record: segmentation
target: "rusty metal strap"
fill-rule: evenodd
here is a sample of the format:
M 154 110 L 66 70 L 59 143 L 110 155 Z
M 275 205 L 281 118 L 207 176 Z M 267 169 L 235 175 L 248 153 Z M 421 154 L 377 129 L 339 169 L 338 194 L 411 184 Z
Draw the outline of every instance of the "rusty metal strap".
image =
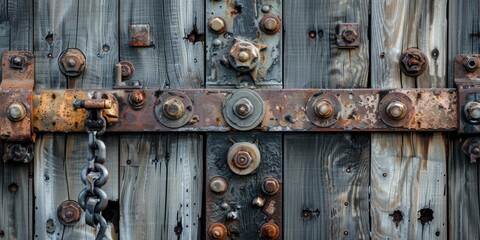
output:
M 259 90 L 214 90 L 196 89 L 176 91 L 138 90 L 98 90 L 104 93 L 112 94 L 118 101 L 118 120 L 107 128 L 107 132 L 225 132 L 235 130 L 250 130 L 280 132 L 298 131 L 302 132 L 385 131 L 457 131 L 457 89 L 401 89 L 391 90 L 369 89 L 345 89 Z M 85 132 L 84 123 L 88 115 L 86 109 L 75 109 L 73 105 L 74 100 L 87 100 L 95 95 L 96 90 L 41 90 L 33 94 L 33 128 L 35 132 Z

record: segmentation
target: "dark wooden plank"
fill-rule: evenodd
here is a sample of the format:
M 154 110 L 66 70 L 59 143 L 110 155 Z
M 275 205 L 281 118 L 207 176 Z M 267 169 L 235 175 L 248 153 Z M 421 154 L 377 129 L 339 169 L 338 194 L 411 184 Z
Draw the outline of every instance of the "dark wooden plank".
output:
M 369 152 L 369 135 L 331 134 L 312 135 L 306 134 L 286 134 L 284 141 L 284 203 L 285 239 L 332 239 L 337 238 L 360 239 L 369 237 L 368 202 Z M 369 1 L 323 1 L 303 0 L 301 1 L 286 1 L 284 7 L 285 44 L 284 49 L 284 84 L 285 88 L 326 88 L 367 87 L 369 67 L 368 13 Z M 355 49 L 338 49 L 336 45 L 337 34 L 336 27 L 340 23 L 360 23 L 361 46 Z
M 471 163 L 468 157 L 464 155 L 461 149 L 462 144 L 461 139 L 453 138 L 450 153 L 448 165 L 448 211 L 449 219 L 448 226 L 449 230 L 448 239 L 480 239 L 480 234 L 480 197 L 479 195 L 480 171 L 478 163 Z M 448 56 L 449 61 L 448 68 L 448 87 L 455 87 L 454 80 L 453 60 L 457 54 L 476 54 L 480 53 L 480 22 L 478 12 L 480 8 L 478 1 L 472 0 L 461 0 L 459 1 L 449 1 L 448 47 L 449 51 Z
M 391 239 L 435 239 L 447 237 L 445 224 L 447 220 L 446 207 L 446 180 L 447 138 L 440 133 L 432 134 L 391 134 L 372 134 L 371 161 L 371 200 L 372 238 Z M 445 1 L 428 2 L 422 1 L 372 1 L 372 46 L 377 46 L 371 50 L 372 65 L 371 72 L 372 87 L 379 88 L 423 87 L 446 87 L 445 65 L 446 56 L 446 34 L 445 29 L 447 9 Z M 399 65 L 400 54 L 408 48 L 418 48 L 424 52 L 430 60 L 427 71 L 417 78 L 409 77 L 400 72 Z M 395 210 L 398 218 L 401 214 L 404 220 L 394 223 Z M 436 50 L 440 53 L 437 59 L 431 57 L 431 52 Z M 429 219 L 426 208 L 433 211 L 433 219 Z
M 84 2 L 65 2 L 35 1 L 35 37 L 34 41 L 36 58 L 36 88 L 70 88 L 74 87 L 71 81 L 61 74 L 58 67 L 57 59 L 61 52 L 68 48 L 78 48 L 86 55 L 86 70 L 77 81 L 76 87 L 83 88 L 109 88 L 113 86 L 114 78 L 113 74 L 115 65 L 118 61 L 118 3 L 106 1 Z M 60 203 L 68 199 L 77 200 L 78 194 L 84 186 L 79 177 L 80 170 L 87 162 L 87 134 L 78 134 L 77 135 L 55 136 L 46 144 L 63 145 L 63 148 L 50 149 L 48 154 L 61 155 L 57 151 L 63 151 L 62 163 L 50 162 L 55 160 L 44 158 L 38 159 L 44 164 L 35 164 L 35 172 L 51 172 L 47 192 L 39 188 L 35 190 L 36 200 L 41 199 L 37 205 L 35 218 L 37 223 L 35 233 L 39 239 L 46 239 L 57 238 L 62 234 L 61 238 L 70 239 L 87 237 L 94 238 L 96 230 L 86 225 L 84 219 L 72 227 L 65 227 L 56 220 L 56 210 Z M 111 201 L 118 201 L 119 178 L 118 173 L 118 136 L 101 136 L 107 146 L 107 161 L 106 165 L 110 173 L 110 180 L 104 187 Z M 56 233 L 50 234 L 45 231 L 44 226 L 49 219 L 53 219 Z M 108 239 L 116 239 L 118 230 L 114 228 L 115 223 L 109 222 Z M 47 181 L 40 175 L 34 177 L 40 182 Z M 42 142 L 42 136 L 38 139 Z
M 33 215 L 32 211 L 33 205 L 33 185 L 31 169 L 32 164 L 27 164 L 3 163 L 0 163 L 0 212 L 2 213 L 0 217 L 0 234 L 2 239 L 33 239 Z M 0 54 L 9 50 L 22 50 L 33 51 L 32 43 L 33 1 L 29 0 L 9 1 L 0 1 Z
M 129 239 L 195 239 L 199 238 L 202 201 L 203 161 L 203 137 L 199 135 L 139 135 L 125 135 L 120 138 L 120 167 L 122 182 L 120 188 L 121 222 L 120 228 L 122 238 Z

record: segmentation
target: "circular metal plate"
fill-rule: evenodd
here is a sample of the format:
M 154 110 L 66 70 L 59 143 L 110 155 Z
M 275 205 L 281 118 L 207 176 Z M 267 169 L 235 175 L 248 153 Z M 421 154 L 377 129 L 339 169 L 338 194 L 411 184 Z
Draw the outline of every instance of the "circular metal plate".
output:
M 183 126 L 189 122 L 193 114 L 194 109 L 193 104 L 190 98 L 182 92 L 176 91 L 169 91 L 161 94 L 158 98 L 155 103 L 155 107 L 154 109 L 157 120 L 165 126 L 169 128 L 178 128 Z M 176 99 L 182 102 L 185 110 L 183 116 L 177 119 L 171 119 L 167 117 L 163 110 L 164 103 L 170 99 Z
M 408 126 L 409 121 L 412 119 L 414 112 L 414 108 L 412 100 L 406 94 L 398 92 L 393 92 L 388 94 L 382 98 L 379 104 L 379 112 L 381 120 L 386 124 L 392 127 L 403 127 Z M 398 101 L 403 103 L 407 108 L 405 116 L 401 119 L 394 119 L 389 116 L 387 112 L 387 107 L 389 103 L 394 101 Z
M 337 120 L 337 116 L 341 108 L 341 104 L 337 97 L 333 93 L 323 92 L 318 92 L 311 96 L 307 103 L 306 108 L 306 114 L 309 120 L 315 125 L 321 127 L 328 127 L 334 124 Z M 331 103 L 334 107 L 334 112 L 331 117 L 327 118 L 321 118 L 317 116 L 314 109 L 316 102 L 325 100 Z
M 260 151 L 256 145 L 248 142 L 239 142 L 231 146 L 228 152 L 227 156 L 227 160 L 229 168 L 236 174 L 241 175 L 246 175 L 251 173 L 257 169 L 261 161 Z M 239 168 L 235 165 L 234 160 L 235 155 L 239 152 L 247 152 L 250 156 L 252 160 L 249 166 L 245 168 Z
M 242 89 L 233 92 L 225 98 L 222 108 L 223 108 L 223 114 L 227 123 L 232 127 L 238 130 L 245 131 L 250 130 L 254 128 L 260 124 L 265 114 L 264 109 L 264 104 L 262 98 L 255 92 L 251 90 Z M 236 102 L 244 97 L 249 100 L 253 107 L 253 111 L 248 117 L 242 118 L 236 115 L 234 111 L 233 107 Z

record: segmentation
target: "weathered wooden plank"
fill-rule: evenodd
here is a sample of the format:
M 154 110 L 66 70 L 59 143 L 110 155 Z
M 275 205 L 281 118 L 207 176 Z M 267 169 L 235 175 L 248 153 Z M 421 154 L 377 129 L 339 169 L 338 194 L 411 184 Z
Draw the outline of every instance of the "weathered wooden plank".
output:
M 371 199 L 372 237 L 384 239 L 434 239 L 447 237 L 445 224 L 447 220 L 446 207 L 446 148 L 448 141 L 445 136 L 438 134 L 372 134 L 371 177 Z M 372 65 L 371 78 L 373 88 L 425 87 L 441 87 L 446 86 L 445 66 L 446 58 L 446 33 L 444 27 L 446 23 L 446 1 L 427 2 L 423 1 L 372 1 L 372 46 L 377 46 L 371 50 Z M 418 48 L 426 54 L 429 60 L 427 71 L 417 78 L 409 77 L 400 72 L 399 65 L 400 54 L 408 48 Z M 436 59 L 430 55 L 437 50 L 439 55 Z M 400 216 L 404 217 L 402 221 L 394 222 Z M 433 218 L 430 217 L 429 211 L 433 211 Z
M 285 209 L 284 213 L 285 239 L 326 239 L 343 238 L 360 239 L 369 237 L 368 200 L 369 152 L 369 135 L 331 134 L 324 135 L 293 134 L 284 136 L 284 197 Z M 368 81 L 369 44 L 368 35 L 368 1 L 323 1 L 304 0 L 300 1 L 285 1 L 284 10 L 285 41 L 284 50 L 284 70 L 285 78 L 284 87 L 289 88 L 326 88 L 367 87 Z M 336 44 L 337 32 L 336 28 L 338 23 L 360 23 L 360 47 L 350 50 L 337 48 Z
M 130 135 L 125 135 L 120 138 L 121 192 L 120 200 L 121 210 L 121 237 L 127 239 L 198 239 L 200 231 L 201 222 L 203 167 L 203 137 L 199 135 L 173 135 Z
M 33 202 L 33 184 L 31 176 L 32 164 L 27 164 L 3 163 L 0 163 L 0 212 L 2 213 L 0 217 L 0 238 L 5 239 L 33 239 L 33 218 L 32 214 Z M 32 41 L 32 28 L 33 18 L 32 14 L 33 8 L 33 2 L 29 0 L 9 1 L 0 1 L 0 54 L 8 50 L 33 50 Z
M 480 239 L 480 228 L 478 227 L 480 223 L 480 198 L 478 194 L 480 181 L 480 171 L 478 163 L 471 163 L 468 157 L 461 151 L 462 139 L 455 137 L 452 141 L 448 165 L 448 213 L 449 217 L 448 226 L 449 230 L 448 239 Z M 448 68 L 448 87 L 454 87 L 454 71 L 452 62 L 456 55 L 461 54 L 476 54 L 480 53 L 480 22 L 478 13 L 480 9 L 479 1 L 471 0 L 462 0 L 458 1 L 449 1 L 448 47 L 449 51 L 448 56 L 449 61 Z
M 86 55 L 86 70 L 77 81 L 76 87 L 87 88 L 99 88 L 112 87 L 114 79 L 113 75 L 115 63 L 118 62 L 118 35 L 117 31 L 118 3 L 108 1 L 82 2 L 65 2 L 35 1 L 35 27 L 36 81 L 36 88 L 70 88 L 74 87 L 73 83 L 60 73 L 58 66 L 57 59 L 61 52 L 68 48 L 78 48 Z M 62 233 L 62 238 L 66 239 L 87 237 L 92 238 L 96 235 L 96 230 L 86 225 L 83 216 L 79 223 L 72 227 L 64 227 L 57 220 L 55 216 L 58 205 L 65 200 L 77 200 L 79 191 L 84 188 L 79 176 L 81 169 L 87 162 L 87 135 L 69 135 L 61 137 L 54 136 L 48 144 L 64 145 L 61 149 L 63 153 L 62 163 L 50 162 L 56 159 L 41 158 L 38 160 L 46 163 L 35 165 L 35 171 L 51 171 L 55 173 L 50 179 L 49 187 L 51 191 L 44 191 L 40 188 L 35 190 L 35 195 L 42 205 L 37 204 L 36 219 L 37 223 L 35 233 L 39 239 L 59 238 L 57 233 Z M 107 161 L 106 166 L 110 172 L 110 181 L 103 187 L 112 201 L 118 200 L 118 136 L 101 136 L 107 146 Z M 109 219 L 110 228 L 107 234 L 107 238 L 116 239 L 115 219 Z M 52 234 L 45 232 L 44 227 L 48 219 L 53 219 L 56 233 Z M 112 202 L 106 211 L 119 211 Z M 34 177 L 42 182 L 41 175 Z M 59 151 L 60 147 L 48 150 Z M 55 152 L 50 152 L 50 154 L 59 155 Z
M 130 142 L 139 146 L 154 146 L 160 150 L 156 153 L 161 161 L 162 152 L 168 151 L 169 164 L 165 161 L 152 164 L 148 158 L 138 158 L 139 162 L 144 161 L 142 168 L 122 167 L 121 172 L 120 205 L 121 216 L 120 221 L 120 235 L 127 239 L 171 239 L 175 238 L 186 239 L 196 239 L 201 231 L 201 224 L 199 220 L 202 214 L 202 195 L 203 165 L 202 158 L 203 146 L 201 136 L 197 135 L 142 135 L 130 134 L 122 136 L 121 145 L 126 138 Z M 123 10 L 119 14 L 119 36 L 120 60 L 131 61 L 135 66 L 134 80 L 140 80 L 143 86 L 150 88 L 194 88 L 204 86 L 204 46 L 201 40 L 203 30 L 204 0 L 186 1 L 147 1 L 121 0 L 120 5 Z M 127 27 L 131 24 L 146 24 L 150 24 L 152 41 L 155 46 L 144 48 L 129 47 L 130 38 Z M 144 149 L 137 152 L 138 156 L 148 156 Z M 194 145 L 195 149 L 185 150 L 185 147 Z M 147 188 L 138 189 L 143 186 L 158 190 L 151 191 Z M 124 165 L 126 160 L 122 157 L 120 163 Z M 163 182 L 158 186 L 157 181 Z M 133 148 L 129 151 L 138 151 Z M 127 151 L 121 147 L 122 151 Z

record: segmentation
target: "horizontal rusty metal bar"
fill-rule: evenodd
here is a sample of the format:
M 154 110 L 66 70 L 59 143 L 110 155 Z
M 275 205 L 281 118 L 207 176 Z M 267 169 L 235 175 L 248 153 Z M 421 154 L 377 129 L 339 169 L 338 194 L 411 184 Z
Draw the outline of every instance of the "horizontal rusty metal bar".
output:
M 458 127 L 457 89 L 397 89 L 393 90 L 377 89 L 292 89 L 286 90 L 266 89 L 252 91 L 260 96 L 263 102 L 263 117 L 258 125 L 251 129 L 258 131 L 285 132 L 299 131 L 304 132 L 399 131 L 456 131 Z M 117 98 L 119 107 L 118 121 L 107 128 L 107 132 L 221 132 L 234 131 L 236 127 L 230 126 L 225 116 L 223 104 L 236 90 L 219 89 L 165 90 L 105 90 L 39 90 L 33 94 L 33 112 L 32 123 L 34 132 L 85 132 L 84 123 L 88 115 L 87 109 L 74 109 L 73 100 L 88 100 L 97 92 L 110 93 Z M 326 118 L 319 117 L 311 113 L 315 107 L 312 103 L 318 104 L 316 98 L 334 102 L 334 114 Z M 405 103 L 406 116 L 399 120 L 394 119 L 385 112 L 390 103 L 398 98 Z M 158 112 L 165 108 L 164 103 L 171 97 L 183 102 L 182 109 L 178 109 L 177 102 L 170 100 L 169 107 L 174 107 L 175 112 L 184 111 L 183 117 L 177 117 L 174 113 L 170 116 L 158 116 Z

